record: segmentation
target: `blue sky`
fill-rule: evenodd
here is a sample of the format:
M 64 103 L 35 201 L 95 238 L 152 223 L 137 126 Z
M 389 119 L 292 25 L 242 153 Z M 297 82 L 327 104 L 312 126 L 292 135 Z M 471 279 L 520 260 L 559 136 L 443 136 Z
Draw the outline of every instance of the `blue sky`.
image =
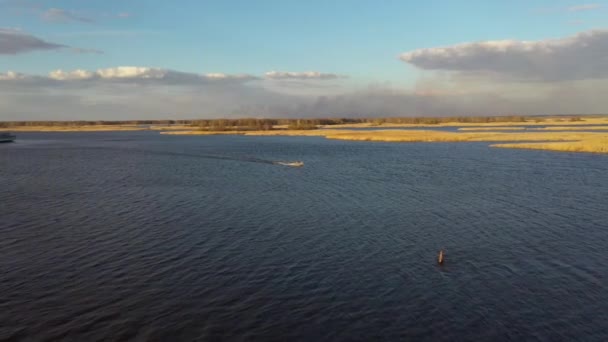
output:
M 79 69 L 92 71 L 123 66 L 149 67 L 195 74 L 247 74 L 262 78 L 269 71 L 291 72 L 296 80 L 303 81 L 298 73 L 312 71 L 340 76 L 325 83 L 310 77 L 289 95 L 323 96 L 323 89 L 327 87 L 329 96 L 383 85 L 410 94 L 420 82 L 434 84 L 448 79 L 470 80 L 464 85 L 473 89 L 483 82 L 476 78 L 473 83 L 460 69 L 441 65 L 428 68 L 426 63 L 400 58 L 402 54 L 426 48 L 450 47 L 460 43 L 505 40 L 540 42 L 553 39 L 562 39 L 593 30 L 602 30 L 608 20 L 608 6 L 605 2 L 547 1 L 432 1 L 311 0 L 307 1 L 283 0 L 164 1 L 126 0 L 120 1 L 74 0 L 70 1 L 0 0 L 0 28 L 32 37 L 62 48 L 27 48 L 15 53 L 2 53 L 2 42 L 0 38 L 0 73 L 14 72 L 26 75 L 45 75 L 54 70 L 69 71 Z M 261 80 L 264 91 L 278 92 L 284 85 Z M 539 94 L 547 91 L 545 82 L 539 85 Z M 22 112 L 31 116 L 33 108 Z M 488 66 L 483 71 L 497 71 Z M 453 86 L 440 84 L 441 89 Z

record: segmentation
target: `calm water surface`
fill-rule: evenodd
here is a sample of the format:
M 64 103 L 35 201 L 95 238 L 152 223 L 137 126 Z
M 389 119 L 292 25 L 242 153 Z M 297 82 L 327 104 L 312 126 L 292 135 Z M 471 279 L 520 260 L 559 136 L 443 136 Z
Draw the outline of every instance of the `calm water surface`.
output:
M 19 341 L 197 340 L 322 341 L 424 340 L 433 341 L 475 340 L 608 341 L 608 156 L 488 148 L 486 143 L 432 144 L 419 143 L 401 144 L 334 141 L 313 137 L 163 136 L 153 132 L 123 132 L 119 133 L 22 133 L 17 143 L 0 145 L 0 340 Z M 303 160 L 303 169 L 271 164 L 283 160 Z M 446 249 L 446 263 L 442 268 L 435 264 L 438 249 Z

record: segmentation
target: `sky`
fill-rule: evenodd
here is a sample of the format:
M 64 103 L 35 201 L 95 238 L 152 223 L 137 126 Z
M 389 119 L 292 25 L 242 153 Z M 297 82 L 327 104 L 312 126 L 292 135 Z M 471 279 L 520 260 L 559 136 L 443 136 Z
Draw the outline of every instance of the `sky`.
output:
M 192 0 L 170 1 L 136 0 L 0 0 L 0 120 L 74 120 L 177 119 L 255 117 L 332 117 L 584 114 L 608 113 L 608 40 L 608 1 L 591 2 L 532 0 L 525 1 L 431 0 L 424 1 L 318 0 Z

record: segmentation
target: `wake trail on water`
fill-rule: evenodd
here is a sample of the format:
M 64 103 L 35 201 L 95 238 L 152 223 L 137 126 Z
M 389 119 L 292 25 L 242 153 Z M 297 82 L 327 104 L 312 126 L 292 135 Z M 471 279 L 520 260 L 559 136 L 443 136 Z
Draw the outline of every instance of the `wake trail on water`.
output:
M 201 154 L 177 152 L 165 151 L 151 150 L 131 148 L 96 147 L 97 149 L 126 151 L 133 152 L 158 155 L 185 157 L 206 159 L 221 160 L 245 162 L 258 163 L 262 164 L 277 165 L 293 167 L 299 167 L 303 165 L 303 163 L 298 161 L 280 161 L 264 159 L 255 157 L 218 155 L 214 154 Z

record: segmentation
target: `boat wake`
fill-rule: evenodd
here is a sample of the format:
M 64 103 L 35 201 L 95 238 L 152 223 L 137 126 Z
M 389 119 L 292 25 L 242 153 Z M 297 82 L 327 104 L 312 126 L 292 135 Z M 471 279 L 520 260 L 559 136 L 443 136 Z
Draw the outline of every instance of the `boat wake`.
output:
M 94 146 L 89 149 L 97 149 L 129 151 L 132 152 L 159 155 L 165 155 L 186 157 L 195 158 L 207 159 L 222 160 L 244 162 L 258 163 L 274 165 L 279 165 L 291 167 L 301 167 L 305 164 L 301 161 L 276 161 L 244 156 L 234 156 L 210 154 L 189 153 L 168 151 L 148 150 L 133 148 L 119 148 L 104 146 Z

